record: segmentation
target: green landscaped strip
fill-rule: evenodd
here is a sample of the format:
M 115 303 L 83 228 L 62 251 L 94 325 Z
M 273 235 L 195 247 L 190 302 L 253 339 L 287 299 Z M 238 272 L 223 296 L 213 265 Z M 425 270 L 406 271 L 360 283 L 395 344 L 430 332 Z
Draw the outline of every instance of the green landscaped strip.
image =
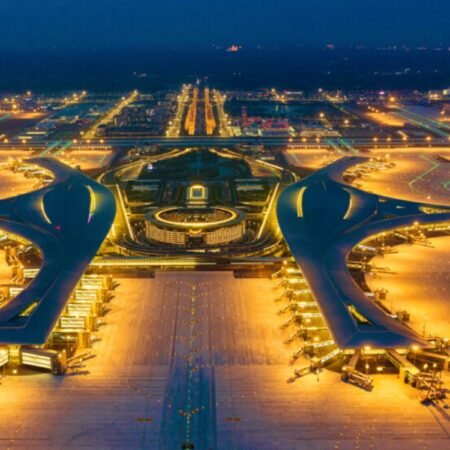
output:
M 441 129 L 434 125 L 433 121 L 410 111 L 404 108 L 399 108 L 399 111 L 402 111 L 404 113 L 393 113 L 398 116 L 417 125 L 430 131 L 442 137 L 448 138 L 449 134 L 445 132 Z
M 67 141 L 64 145 L 61 146 L 59 150 L 56 151 L 54 155 L 57 156 L 62 152 L 72 145 L 72 143 L 71 141 Z
M 336 143 L 333 139 L 326 139 L 326 143 L 336 151 L 342 154 L 344 154 L 344 152 Z
M 349 144 L 348 144 L 346 140 L 342 138 L 340 138 L 339 141 L 341 145 L 342 145 L 352 152 L 356 154 L 358 153 L 358 150 L 353 147 Z
M 60 141 L 57 141 L 55 142 L 43 150 L 39 156 L 41 156 L 42 157 L 47 155 L 52 150 L 57 146 L 59 145 Z
M 438 121 L 434 119 L 422 116 L 419 114 L 409 110 L 405 108 L 401 108 L 401 109 L 409 114 L 418 118 L 421 118 L 437 127 L 437 128 L 441 128 L 445 129 L 450 130 L 450 126 L 449 126 L 446 124 Z
M 421 180 L 426 176 L 440 166 L 439 165 L 436 161 L 431 160 L 425 155 L 420 155 L 422 159 L 423 159 L 431 163 L 432 165 L 433 166 L 423 172 L 411 181 L 408 183 L 410 187 L 411 189 L 413 185 L 414 184 Z

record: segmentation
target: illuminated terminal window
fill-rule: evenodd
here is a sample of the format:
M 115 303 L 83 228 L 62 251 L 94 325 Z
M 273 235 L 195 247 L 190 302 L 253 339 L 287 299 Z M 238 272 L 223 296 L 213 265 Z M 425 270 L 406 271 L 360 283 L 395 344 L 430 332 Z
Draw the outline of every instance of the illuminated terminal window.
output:
M 422 206 L 419 208 L 423 213 L 428 214 L 432 214 L 449 213 L 450 211 L 450 209 L 448 208 L 440 208 L 432 207 Z
M 354 305 L 349 305 L 348 308 L 349 311 L 358 324 L 359 325 L 373 325 L 373 323 L 357 310 Z
M 21 317 L 29 317 L 36 308 L 38 306 L 39 302 L 37 300 L 33 302 L 27 307 L 18 315 Z

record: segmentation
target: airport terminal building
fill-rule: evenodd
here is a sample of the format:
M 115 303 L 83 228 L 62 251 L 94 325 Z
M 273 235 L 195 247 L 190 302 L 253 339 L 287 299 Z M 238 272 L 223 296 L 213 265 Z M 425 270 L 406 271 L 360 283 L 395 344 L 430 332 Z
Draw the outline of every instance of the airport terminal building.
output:
M 237 209 L 226 207 L 192 207 L 188 208 L 174 207 L 166 207 L 146 214 L 146 235 L 149 240 L 160 243 L 183 246 L 193 246 L 197 247 L 221 245 L 239 241 L 243 238 L 245 231 L 245 214 Z

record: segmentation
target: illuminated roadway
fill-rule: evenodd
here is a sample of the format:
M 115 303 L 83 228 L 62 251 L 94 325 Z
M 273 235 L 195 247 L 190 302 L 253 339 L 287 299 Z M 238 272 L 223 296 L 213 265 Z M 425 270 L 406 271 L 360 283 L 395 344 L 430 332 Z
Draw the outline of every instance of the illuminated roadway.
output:
M 220 91 L 214 90 L 214 96 L 216 103 L 218 117 L 219 123 L 219 132 L 221 136 L 225 138 L 233 135 L 232 131 L 228 124 L 228 117 L 224 109 L 224 105 L 226 97 L 219 92 Z
M 81 147 L 106 146 L 121 147 L 126 148 L 141 145 L 157 145 L 165 147 L 177 147 L 193 146 L 200 147 L 231 146 L 239 144 L 274 146 L 282 146 L 295 145 L 296 147 L 303 148 L 319 147 L 326 148 L 327 144 L 324 138 L 322 145 L 312 141 L 304 143 L 298 138 L 278 137 L 262 137 L 240 136 L 231 137 L 211 136 L 184 136 L 182 137 L 159 137 L 111 139 L 93 139 L 89 142 L 78 141 L 77 146 Z M 43 149 L 55 144 L 58 145 L 62 141 L 56 141 L 40 139 L 33 140 L 27 143 L 24 143 L 17 139 L 11 139 L 7 142 L 0 142 L 0 149 L 27 149 L 31 148 L 38 149 Z M 421 139 L 408 139 L 408 147 L 401 140 L 389 142 L 389 147 L 393 149 L 405 149 L 416 146 L 427 146 L 431 147 L 430 143 Z M 376 147 L 372 139 L 346 139 L 344 149 L 349 150 L 348 146 L 359 148 L 364 148 L 371 149 Z M 448 144 L 448 140 L 444 139 L 441 140 L 433 139 L 432 144 Z M 381 141 L 377 143 L 378 146 L 385 145 Z
M 180 134 L 182 126 L 182 121 L 186 107 L 189 101 L 189 94 L 190 88 L 187 86 L 183 86 L 181 91 L 177 98 L 177 104 L 175 114 L 173 118 L 170 122 L 165 135 L 169 138 L 178 137 Z
M 100 126 L 105 125 L 111 122 L 114 118 L 116 116 L 126 107 L 135 101 L 139 94 L 137 91 L 134 91 L 126 97 L 122 97 L 119 103 L 116 104 L 107 114 L 94 124 L 92 128 L 85 133 L 84 139 L 91 139 L 95 137 L 97 130 Z

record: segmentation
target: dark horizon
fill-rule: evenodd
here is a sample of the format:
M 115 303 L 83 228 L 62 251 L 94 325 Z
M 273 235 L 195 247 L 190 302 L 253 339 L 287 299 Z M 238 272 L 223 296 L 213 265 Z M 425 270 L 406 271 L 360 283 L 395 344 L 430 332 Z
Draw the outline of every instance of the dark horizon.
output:
M 446 48 L 423 50 L 403 48 L 380 49 L 353 47 L 336 47 L 335 49 L 291 46 L 260 48 L 244 47 L 236 52 L 229 52 L 224 48 L 155 50 L 129 49 L 90 50 L 72 49 L 15 49 L 1 52 L 3 63 L 0 67 L 0 91 L 11 92 L 24 90 L 49 91 L 84 89 L 92 91 L 124 91 L 134 89 L 149 91 L 177 87 L 183 83 L 206 77 L 213 86 L 224 89 L 250 89 L 270 87 L 297 90 L 313 91 L 319 88 L 348 90 L 369 89 L 417 89 L 422 90 L 447 88 L 450 84 L 450 53 Z
M 24 0 L 1 6 L 0 48 L 11 49 L 23 47 L 34 48 L 50 47 L 93 49 L 141 48 L 146 49 L 185 46 L 193 48 L 205 48 L 213 45 L 226 46 L 234 44 L 248 46 L 298 44 L 320 46 L 331 43 L 337 45 L 363 45 L 372 46 L 399 45 L 420 46 L 450 45 L 450 3 L 444 0 L 395 0 L 340 0 L 324 0 L 317 2 L 302 0 L 255 0 L 222 2 L 217 0 L 198 0 L 191 2 L 180 0 L 131 0 L 127 2 L 120 0 L 49 0 L 38 2 L 34 0 Z
M 2 5 L 0 23 L 0 91 L 40 90 L 45 91 L 84 89 L 95 91 L 109 91 L 137 89 L 149 91 L 171 87 L 203 77 L 219 88 L 244 89 L 268 87 L 303 90 L 330 89 L 426 89 L 444 88 L 450 86 L 450 3 L 443 0 L 379 0 L 324 0 L 317 2 L 302 0 L 255 0 L 239 1 L 197 0 L 193 2 L 182 0 L 130 0 L 126 2 L 119 0 L 25 0 Z M 226 51 L 233 46 L 237 52 Z

